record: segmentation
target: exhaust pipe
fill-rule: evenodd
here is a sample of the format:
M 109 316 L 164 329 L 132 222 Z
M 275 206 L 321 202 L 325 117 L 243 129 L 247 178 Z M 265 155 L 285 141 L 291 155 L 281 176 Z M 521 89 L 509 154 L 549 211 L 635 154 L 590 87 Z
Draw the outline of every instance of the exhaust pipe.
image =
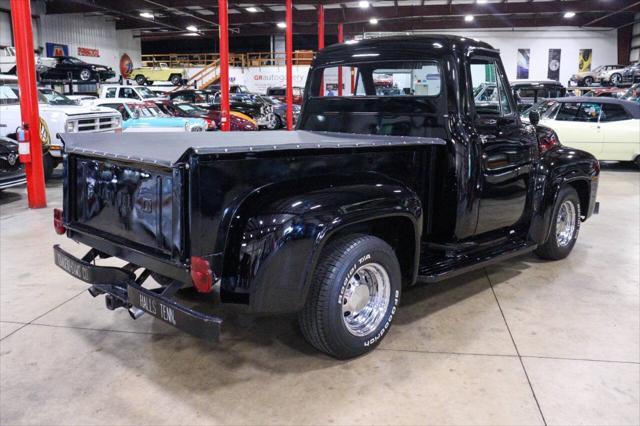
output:
M 88 290 L 88 291 L 93 298 L 94 296 L 94 298 L 102 294 L 102 291 L 95 287 L 96 286 L 91 286 Z
M 135 320 L 141 317 L 145 312 L 143 310 L 133 306 L 129 308 L 128 311 L 132 319 Z

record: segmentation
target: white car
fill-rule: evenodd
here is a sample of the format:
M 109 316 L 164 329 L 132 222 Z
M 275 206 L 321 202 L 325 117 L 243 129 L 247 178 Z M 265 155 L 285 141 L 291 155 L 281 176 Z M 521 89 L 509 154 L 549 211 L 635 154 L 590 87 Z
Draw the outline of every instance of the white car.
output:
M 578 97 L 544 100 L 533 107 L 541 116 L 540 124 L 552 128 L 558 136 L 561 143 L 565 146 L 584 150 L 594 155 L 600 161 L 634 161 L 640 168 L 640 103 L 611 98 Z M 528 115 L 527 110 L 522 115 Z
M 109 108 L 83 106 L 50 89 L 39 89 L 40 136 L 45 150 L 44 160 L 45 172 L 45 177 L 50 177 L 52 170 L 62 161 L 62 142 L 55 136 L 59 133 L 94 132 L 106 132 L 121 131 L 122 127 L 121 115 Z M 21 116 L 19 100 L 19 90 L 16 82 L 2 80 L 0 82 L 0 136 L 6 136 L 13 137 L 21 123 Z
M 100 101 L 107 99 L 110 101 L 125 102 L 129 102 L 133 100 L 142 101 L 157 101 L 166 99 L 166 97 L 161 96 L 145 86 L 121 85 L 113 85 L 110 84 L 106 85 L 102 85 L 100 89 L 99 98 Z
M 5 73 L 15 74 L 16 60 L 16 52 L 14 47 L 10 46 L 0 50 L 0 73 L 7 74 Z M 56 62 L 54 58 L 40 57 L 39 55 L 35 55 L 35 63 L 37 72 L 42 72 L 50 68 L 54 67 Z
M 598 75 L 597 79 L 603 86 L 607 85 L 611 85 L 615 86 L 619 85 L 622 81 L 623 74 L 626 68 L 622 65 L 620 65 L 619 68 L 611 68 L 602 70 Z

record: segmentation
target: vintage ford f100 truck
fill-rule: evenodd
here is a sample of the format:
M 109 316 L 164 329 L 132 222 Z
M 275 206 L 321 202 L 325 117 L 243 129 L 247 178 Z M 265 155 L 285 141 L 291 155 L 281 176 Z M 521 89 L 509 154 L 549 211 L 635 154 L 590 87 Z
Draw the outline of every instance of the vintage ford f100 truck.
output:
M 199 337 L 218 338 L 222 319 L 194 309 L 183 301 L 183 292 L 218 293 L 222 303 L 245 303 L 250 311 L 261 314 L 298 313 L 303 336 L 317 349 L 338 358 L 354 357 L 373 349 L 389 331 L 404 287 L 420 282 L 435 282 L 530 251 L 551 260 L 567 257 L 577 240 L 580 223 L 596 212 L 599 165 L 592 155 L 561 145 L 553 131 L 538 124 L 534 113 L 529 124 L 522 123 L 497 51 L 485 43 L 452 36 L 416 36 L 368 40 L 328 47 L 317 54 L 310 71 L 301 116 L 294 132 L 189 134 L 96 135 L 65 134 L 64 209 L 54 211 L 55 231 L 92 248 L 81 260 L 55 245 L 55 262 L 72 275 L 89 283 L 91 295 L 105 294 L 109 309 L 126 308 L 134 318 L 147 313 Z M 355 87 L 340 96 L 324 93 L 322 82 L 330 80 L 339 66 L 356 71 Z M 474 88 L 495 83 L 495 96 L 479 101 L 474 100 Z M 128 263 L 124 267 L 100 266 L 100 258 L 117 257 Z M 150 275 L 161 285 L 150 289 Z

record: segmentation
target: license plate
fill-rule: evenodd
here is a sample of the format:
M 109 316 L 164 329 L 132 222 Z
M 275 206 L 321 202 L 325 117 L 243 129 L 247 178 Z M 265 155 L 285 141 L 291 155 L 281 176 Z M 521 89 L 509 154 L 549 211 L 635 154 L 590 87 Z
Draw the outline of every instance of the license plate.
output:
M 150 291 L 129 285 L 127 289 L 128 302 L 132 305 L 142 310 L 156 318 L 188 333 L 201 338 L 218 340 L 219 334 L 222 321 L 218 318 L 208 316 L 173 302 L 168 299 L 162 298 Z

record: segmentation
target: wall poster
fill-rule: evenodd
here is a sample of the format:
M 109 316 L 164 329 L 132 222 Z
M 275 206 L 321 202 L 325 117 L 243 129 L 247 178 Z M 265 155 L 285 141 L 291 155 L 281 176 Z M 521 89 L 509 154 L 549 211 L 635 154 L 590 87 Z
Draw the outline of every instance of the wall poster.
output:
M 580 49 L 579 54 L 579 72 L 591 71 L 592 57 L 592 49 Z
M 530 49 L 518 49 L 517 62 L 517 79 L 529 79 L 530 55 Z
M 559 81 L 560 77 L 561 53 L 561 49 L 549 49 L 548 70 L 547 79 Z
M 68 45 L 55 43 L 46 42 L 46 56 L 51 57 L 68 56 L 69 54 Z

